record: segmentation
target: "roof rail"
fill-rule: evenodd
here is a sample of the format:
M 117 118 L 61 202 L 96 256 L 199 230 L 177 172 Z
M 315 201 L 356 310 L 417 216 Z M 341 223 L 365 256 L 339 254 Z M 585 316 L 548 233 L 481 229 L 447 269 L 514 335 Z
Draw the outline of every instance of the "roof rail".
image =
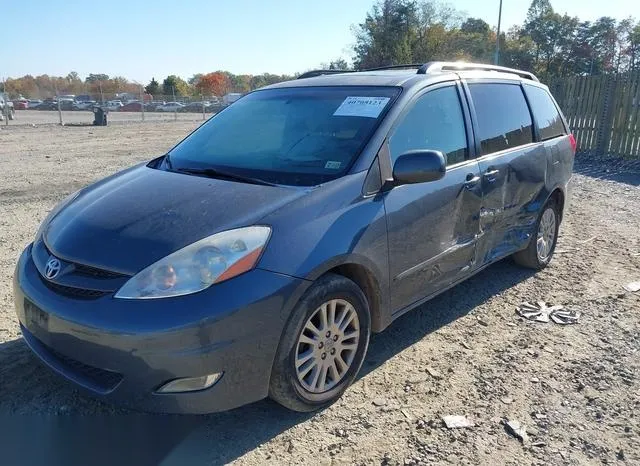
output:
M 417 74 L 427 74 L 433 72 L 449 70 L 450 71 L 466 71 L 477 70 L 501 72 L 518 75 L 523 78 L 539 82 L 539 80 L 533 73 L 516 69 L 492 65 L 475 63 L 455 62 L 429 62 L 424 64 L 418 69 Z
M 296 78 L 298 79 L 302 79 L 314 77 L 324 75 L 333 74 L 348 73 L 353 71 L 347 70 L 342 70 L 330 69 L 326 70 L 320 69 L 318 70 L 313 70 L 303 73 Z
M 361 70 L 359 71 L 366 71 L 364 72 L 370 71 L 391 70 L 396 69 L 417 68 L 419 68 L 424 65 L 421 63 L 417 63 L 415 64 L 406 64 L 390 65 L 372 68 Z

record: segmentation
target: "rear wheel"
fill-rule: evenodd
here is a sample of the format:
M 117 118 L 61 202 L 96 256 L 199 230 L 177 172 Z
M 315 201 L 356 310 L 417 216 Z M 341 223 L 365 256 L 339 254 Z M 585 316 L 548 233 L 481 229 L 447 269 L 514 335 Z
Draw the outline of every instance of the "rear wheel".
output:
M 527 248 L 513 255 L 514 261 L 520 265 L 538 270 L 545 268 L 550 262 L 553 256 L 557 242 L 560 220 L 559 207 L 555 198 L 551 198 L 544 206 L 537 222 L 535 236 L 531 240 Z
M 294 310 L 283 334 L 274 363 L 270 384 L 270 397 L 282 405 L 295 411 L 306 412 L 323 408 L 337 400 L 354 380 L 363 362 L 368 345 L 370 332 L 370 318 L 368 305 L 362 290 L 352 281 L 340 275 L 329 274 L 322 277 L 307 291 Z

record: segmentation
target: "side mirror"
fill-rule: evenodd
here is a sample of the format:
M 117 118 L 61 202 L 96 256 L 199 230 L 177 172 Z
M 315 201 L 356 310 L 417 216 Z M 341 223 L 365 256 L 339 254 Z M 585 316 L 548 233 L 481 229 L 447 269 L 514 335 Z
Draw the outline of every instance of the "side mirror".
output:
M 443 153 L 439 151 L 429 150 L 414 150 L 405 153 L 398 157 L 393 167 L 393 177 L 395 185 L 422 183 L 424 182 L 435 181 L 443 178 L 446 172 L 446 159 Z

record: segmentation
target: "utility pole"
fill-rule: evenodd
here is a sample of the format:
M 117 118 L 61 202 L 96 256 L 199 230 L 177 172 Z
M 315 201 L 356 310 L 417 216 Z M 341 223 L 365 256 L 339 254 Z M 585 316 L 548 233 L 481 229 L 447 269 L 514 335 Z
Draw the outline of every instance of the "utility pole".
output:
M 64 124 L 62 114 L 60 97 L 58 91 L 57 87 L 58 86 L 54 85 L 55 95 L 56 93 L 57 106 L 59 118 L 59 124 L 64 127 Z
M 146 120 L 145 119 L 144 108 L 144 92 L 143 87 L 140 83 L 140 95 L 141 113 L 142 121 Z
M 497 30 L 496 46 L 494 62 L 495 65 L 499 65 L 500 47 L 500 40 L 501 26 L 502 4 L 502 0 L 500 0 L 499 7 L 499 14 Z
M 175 106 L 176 102 L 175 91 L 175 86 L 172 86 L 173 103 Z M 174 107 L 174 121 L 177 121 L 177 107 Z

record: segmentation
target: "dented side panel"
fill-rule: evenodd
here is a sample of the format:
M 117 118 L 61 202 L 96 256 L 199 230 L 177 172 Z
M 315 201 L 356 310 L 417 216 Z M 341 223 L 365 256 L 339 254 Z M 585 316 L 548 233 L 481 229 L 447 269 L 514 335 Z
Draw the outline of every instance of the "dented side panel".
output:
M 397 310 L 409 305 L 447 286 L 463 277 L 474 268 L 476 237 L 478 233 L 481 196 L 481 183 L 468 184 L 468 180 L 479 175 L 478 163 L 472 159 L 466 163 L 448 170 L 443 179 L 434 182 L 400 186 L 387 193 L 385 197 L 386 216 L 388 229 L 391 308 Z
M 479 159 L 480 170 L 482 174 L 482 205 L 480 211 L 480 230 L 477 246 L 477 263 L 481 265 L 520 250 L 527 245 L 540 210 L 547 197 L 549 181 L 549 167 L 548 152 L 544 143 L 533 143 L 516 149 L 492 154 Z

